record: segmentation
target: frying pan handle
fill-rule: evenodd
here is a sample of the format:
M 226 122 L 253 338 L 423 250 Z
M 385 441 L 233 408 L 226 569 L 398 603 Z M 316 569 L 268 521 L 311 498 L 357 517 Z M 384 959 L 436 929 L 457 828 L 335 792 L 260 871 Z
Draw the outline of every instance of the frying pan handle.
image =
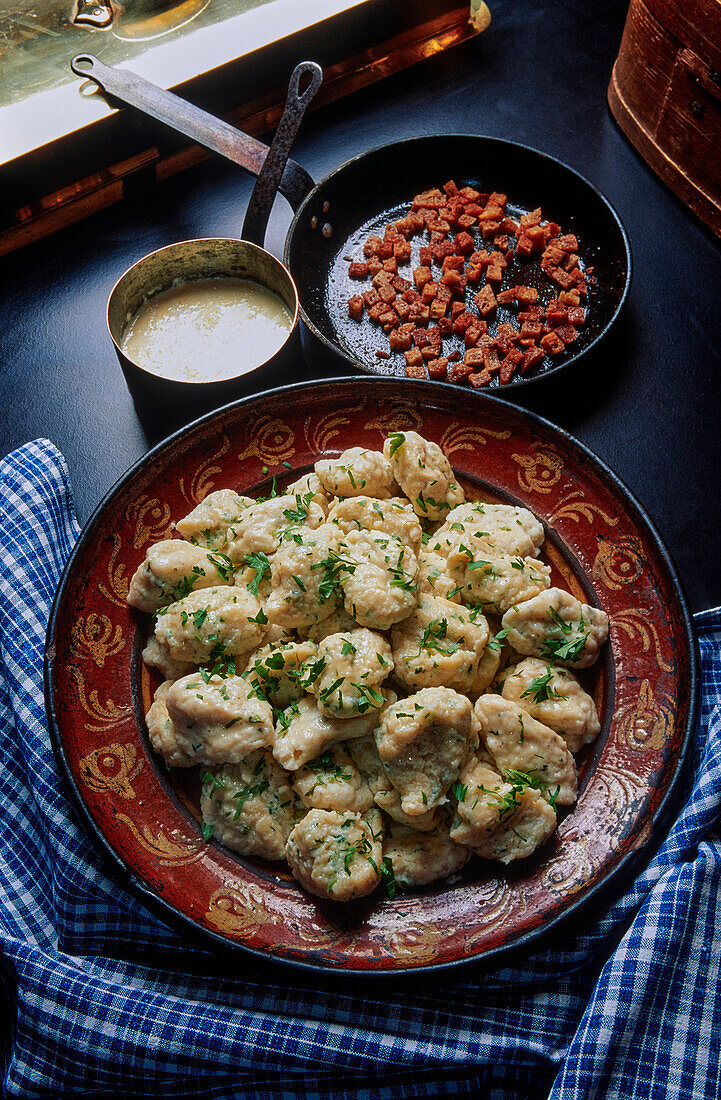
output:
M 71 68 L 76 75 L 93 80 L 109 95 L 180 132 L 196 143 L 226 158 L 256 176 L 260 175 L 269 151 L 267 146 L 185 100 L 131 72 L 106 65 L 92 54 L 79 54 L 71 60 Z M 301 166 L 291 160 L 287 160 L 280 180 L 279 189 L 295 210 L 314 186 L 313 178 Z
M 283 114 L 253 190 L 244 221 L 242 233 L 243 239 L 262 245 L 264 241 L 266 229 L 272 207 L 283 176 L 288 157 L 306 110 L 320 87 L 323 79 L 322 69 L 317 63 L 306 61 L 298 64 L 292 73 Z M 314 183 L 309 176 L 310 188 L 304 183 L 302 191 L 286 196 L 295 211 Z M 304 92 L 300 92 L 301 81 L 307 77 L 308 82 Z

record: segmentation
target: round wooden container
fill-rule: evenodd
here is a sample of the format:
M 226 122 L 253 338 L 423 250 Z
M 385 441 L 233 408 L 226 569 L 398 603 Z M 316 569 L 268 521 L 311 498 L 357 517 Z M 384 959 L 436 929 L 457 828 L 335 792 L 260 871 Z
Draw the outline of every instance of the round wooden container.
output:
M 717 234 L 721 237 L 721 0 L 631 0 L 619 54 L 614 66 L 608 93 L 609 105 L 616 121 L 644 158 L 683 202 Z

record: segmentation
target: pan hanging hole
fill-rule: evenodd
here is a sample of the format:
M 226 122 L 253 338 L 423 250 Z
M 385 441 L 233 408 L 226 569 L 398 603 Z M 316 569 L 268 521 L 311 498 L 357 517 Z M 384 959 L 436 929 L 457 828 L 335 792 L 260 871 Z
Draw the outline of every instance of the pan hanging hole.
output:
M 327 238 L 331 237 L 333 229 L 330 223 L 325 223 L 322 228 L 322 235 Z

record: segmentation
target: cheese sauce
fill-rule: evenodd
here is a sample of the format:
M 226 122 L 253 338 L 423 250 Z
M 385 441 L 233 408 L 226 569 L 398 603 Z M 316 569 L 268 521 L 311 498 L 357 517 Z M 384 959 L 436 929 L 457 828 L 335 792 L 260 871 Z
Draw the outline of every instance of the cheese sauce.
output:
M 292 314 L 277 294 L 253 280 L 228 277 L 218 277 L 181 282 L 147 297 L 124 331 L 121 347 L 127 357 L 151 373 L 173 380 L 199 382 L 228 379 L 246 373 L 270 359 L 285 341 L 292 326 Z

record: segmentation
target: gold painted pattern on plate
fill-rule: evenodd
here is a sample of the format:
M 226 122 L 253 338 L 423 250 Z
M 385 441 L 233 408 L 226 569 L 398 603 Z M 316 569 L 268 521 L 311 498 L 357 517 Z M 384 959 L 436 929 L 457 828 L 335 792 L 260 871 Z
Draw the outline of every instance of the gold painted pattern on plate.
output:
M 295 453 L 295 433 L 286 423 L 278 418 L 265 416 L 258 419 L 255 430 L 250 441 L 243 451 L 238 456 L 241 461 L 250 457 L 257 457 L 263 462 L 271 464 L 290 460 Z
M 78 616 L 71 629 L 71 649 L 76 659 L 92 659 L 98 667 L 103 668 L 108 658 L 122 651 L 126 645 L 121 626 L 117 624 L 114 629 L 110 618 L 102 614 L 92 612 L 86 616 Z
M 133 800 L 136 796 L 132 783 L 143 767 L 145 762 L 143 757 L 139 758 L 135 747 L 131 744 L 122 745 L 115 742 L 90 752 L 79 760 L 79 772 L 82 782 L 92 791 L 100 793 L 111 793 L 127 800 Z

